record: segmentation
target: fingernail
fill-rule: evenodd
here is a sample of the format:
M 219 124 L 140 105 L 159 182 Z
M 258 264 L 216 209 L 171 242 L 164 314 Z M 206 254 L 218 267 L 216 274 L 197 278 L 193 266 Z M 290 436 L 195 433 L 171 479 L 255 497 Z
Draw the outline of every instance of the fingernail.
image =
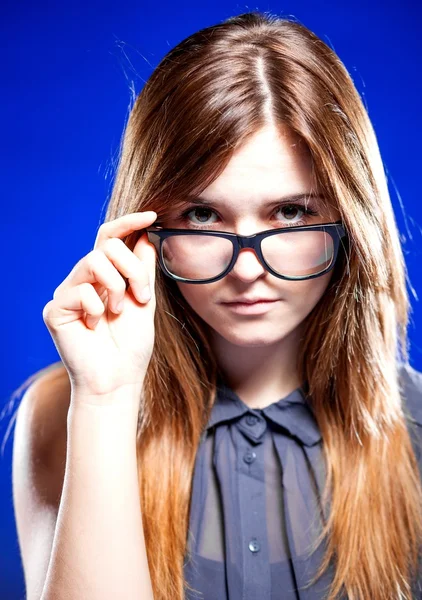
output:
M 141 301 L 143 302 L 147 302 L 149 301 L 151 297 L 151 293 L 150 286 L 148 285 L 142 290 L 141 295 Z

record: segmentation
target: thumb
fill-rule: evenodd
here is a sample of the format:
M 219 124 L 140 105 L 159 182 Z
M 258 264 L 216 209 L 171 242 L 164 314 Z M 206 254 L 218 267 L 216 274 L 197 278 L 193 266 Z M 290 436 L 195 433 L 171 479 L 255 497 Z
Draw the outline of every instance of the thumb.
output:
M 134 254 L 143 262 L 147 270 L 149 283 L 152 296 L 155 292 L 156 263 L 157 261 L 157 252 L 155 246 L 149 242 L 146 231 L 139 238 L 133 250 Z

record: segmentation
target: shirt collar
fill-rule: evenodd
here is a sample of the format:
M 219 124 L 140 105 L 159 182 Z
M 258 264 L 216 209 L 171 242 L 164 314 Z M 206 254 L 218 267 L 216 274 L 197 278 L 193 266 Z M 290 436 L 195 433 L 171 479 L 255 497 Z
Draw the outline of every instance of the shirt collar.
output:
M 287 430 L 306 446 L 311 446 L 321 441 L 321 434 L 311 408 L 306 398 L 307 387 L 306 383 L 293 391 L 283 398 L 262 409 L 253 409 L 247 406 L 233 390 L 221 380 L 218 380 L 216 397 L 206 429 L 213 427 L 222 423 L 238 420 L 247 413 L 262 414 L 269 420 Z

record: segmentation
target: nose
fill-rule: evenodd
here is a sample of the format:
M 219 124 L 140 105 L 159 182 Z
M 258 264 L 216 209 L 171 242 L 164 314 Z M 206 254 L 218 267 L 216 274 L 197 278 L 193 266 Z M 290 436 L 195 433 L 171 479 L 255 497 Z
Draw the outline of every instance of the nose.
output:
M 240 250 L 237 260 L 229 274 L 231 276 L 244 281 L 253 281 L 267 272 L 265 268 L 261 263 L 254 249 L 249 248 L 245 248 Z

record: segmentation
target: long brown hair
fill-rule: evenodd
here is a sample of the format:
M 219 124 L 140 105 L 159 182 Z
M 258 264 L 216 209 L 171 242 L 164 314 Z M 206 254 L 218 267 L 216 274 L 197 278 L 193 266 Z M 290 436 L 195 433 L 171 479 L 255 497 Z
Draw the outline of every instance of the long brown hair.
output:
M 354 83 L 337 55 L 311 31 L 293 19 L 253 11 L 197 32 L 182 41 L 163 58 L 133 103 L 123 137 L 118 167 L 105 221 L 130 212 L 153 210 L 163 219 L 189 193 L 200 193 L 221 173 L 236 150 L 262 127 L 287 125 L 303 140 L 311 154 L 315 181 L 329 203 L 337 206 L 349 236 L 324 296 L 308 316 L 297 363 L 300 379 L 309 383 L 309 398 L 322 435 L 327 478 L 322 501 L 330 504 L 330 514 L 322 535 L 328 546 L 320 573 L 334 560 L 334 577 L 328 600 L 345 593 L 350 600 L 412 599 L 412 582 L 417 573 L 422 536 L 422 490 L 417 463 L 405 419 L 398 374 L 398 362 L 408 362 L 407 331 L 410 306 L 406 289 L 406 268 L 375 133 Z M 207 339 L 205 324 L 184 300 L 175 282 L 164 277 L 157 265 L 156 290 L 156 340 L 145 382 L 145 391 L 140 413 L 137 451 L 142 512 L 150 571 L 156 600 L 183 600 L 184 594 L 183 566 L 186 555 L 192 477 L 197 448 L 214 400 L 218 368 Z M 134 239 L 124 240 L 133 249 Z

